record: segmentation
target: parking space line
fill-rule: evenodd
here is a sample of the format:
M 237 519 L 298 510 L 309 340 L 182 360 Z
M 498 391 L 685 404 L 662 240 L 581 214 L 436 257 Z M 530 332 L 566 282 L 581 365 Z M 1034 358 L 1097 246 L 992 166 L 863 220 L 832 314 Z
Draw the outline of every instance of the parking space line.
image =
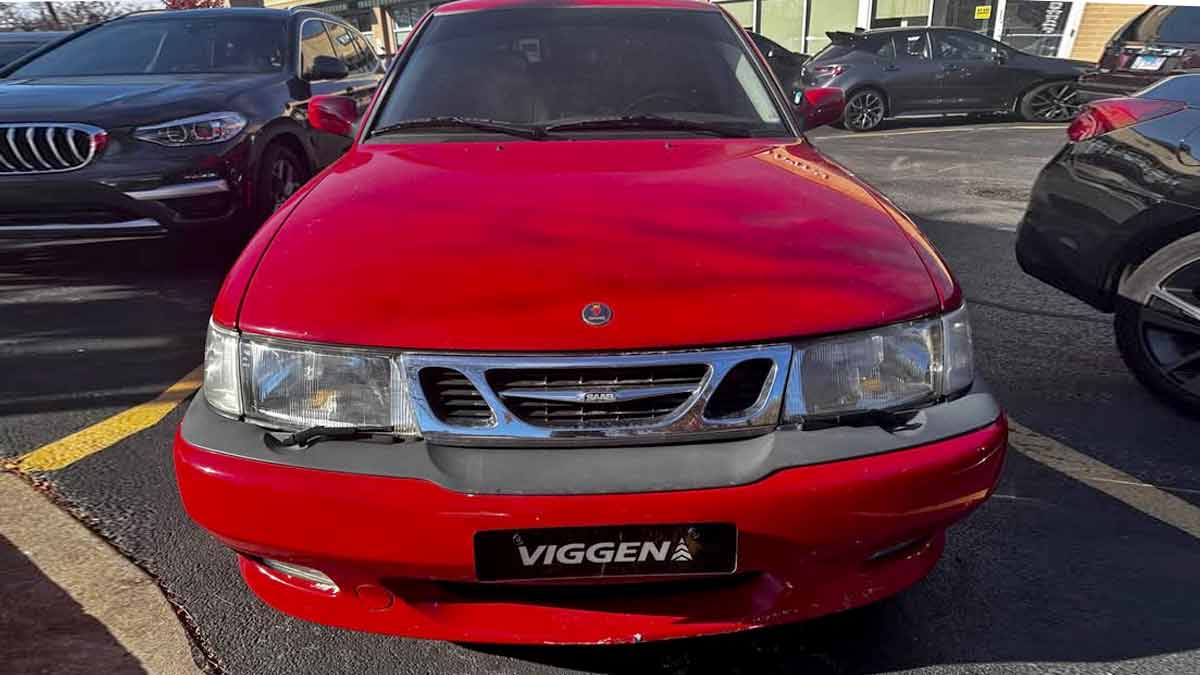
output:
M 819 142 L 837 139 L 866 139 L 899 136 L 945 133 L 956 133 L 1001 130 L 1047 130 L 1060 131 L 1067 128 L 1066 125 L 1011 125 L 1013 126 L 961 127 L 913 130 L 890 132 L 864 133 L 848 133 L 815 137 L 814 141 Z
M 124 411 L 91 426 L 25 454 L 15 462 L 15 468 L 21 472 L 58 470 L 113 445 L 122 440 L 159 422 L 184 400 L 201 386 L 203 367 L 197 367 L 154 399 Z
M 1200 539 L 1200 508 L 1181 498 L 1123 472 L 1050 438 L 1037 433 L 1010 418 L 1010 445 L 1016 451 L 1027 457 L 1112 497 L 1139 511 L 1194 537 Z

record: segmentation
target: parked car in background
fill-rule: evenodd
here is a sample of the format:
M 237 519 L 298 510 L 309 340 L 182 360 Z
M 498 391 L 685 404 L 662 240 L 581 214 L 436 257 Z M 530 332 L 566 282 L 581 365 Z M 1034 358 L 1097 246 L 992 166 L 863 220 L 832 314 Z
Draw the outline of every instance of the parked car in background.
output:
M 796 92 L 805 87 L 801 78 L 801 69 L 803 65 L 810 57 L 806 54 L 799 53 L 789 50 L 770 39 L 754 31 L 746 30 L 754 44 L 765 59 L 787 94 L 793 97 Z
M 1200 71 L 1200 7 L 1168 6 L 1154 6 L 1147 9 L 1114 34 L 1104 51 L 1096 68 L 1082 77 L 1079 83 L 1079 99 L 1083 102 L 1130 95 L 1168 76 L 1191 71 Z
M 1086 105 L 1068 132 L 1070 143 L 1042 170 L 1018 233 L 1017 257 L 1026 272 L 1102 310 L 1115 313 L 1116 342 L 1126 363 L 1149 389 L 1192 414 L 1200 414 L 1200 74 L 1173 77 L 1162 81 L 1134 97 L 1109 99 Z
M 65 36 L 70 32 L 46 31 L 40 32 L 0 32 L 0 69 L 20 57 Z
M 0 237 L 197 234 L 211 237 L 247 221 L 259 223 L 319 169 L 334 160 L 350 145 L 345 138 L 313 131 L 306 122 L 306 101 L 315 94 L 346 94 L 365 107 L 382 76 L 377 58 L 354 29 L 334 17 L 310 11 L 247 9 L 207 9 L 133 14 L 78 31 L 49 50 L 23 57 L 0 71 Z
M 942 553 L 946 529 L 984 502 L 996 486 L 1007 445 L 1006 417 L 973 369 L 969 320 L 960 287 L 912 220 L 805 140 L 802 132 L 840 117 L 842 91 L 809 89 L 796 110 L 741 30 L 718 5 L 698 0 L 463 0 L 434 8 L 398 57 L 350 152 L 285 205 L 248 244 L 215 302 L 206 350 L 205 381 L 175 436 L 175 473 L 188 514 L 236 553 L 243 579 L 266 603 L 310 621 L 369 631 L 444 640 L 492 643 L 627 643 L 731 632 L 796 621 L 882 600 L 927 576 Z M 350 135 L 355 103 L 335 95 L 310 102 L 313 125 Z
M 1017 114 L 1028 121 L 1063 122 L 1073 118 L 1078 108 L 1075 98 L 1075 81 L 1089 64 L 1027 54 L 977 33 L 953 28 L 899 28 L 857 32 L 828 32 L 831 43 L 803 66 L 802 80 L 806 86 L 842 88 L 848 93 L 844 125 L 855 132 L 875 129 L 885 118 L 935 114 Z

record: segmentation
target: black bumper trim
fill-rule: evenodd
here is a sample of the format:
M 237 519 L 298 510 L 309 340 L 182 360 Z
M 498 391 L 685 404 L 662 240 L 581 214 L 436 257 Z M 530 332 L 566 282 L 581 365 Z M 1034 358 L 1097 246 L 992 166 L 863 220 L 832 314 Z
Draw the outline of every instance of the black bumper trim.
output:
M 461 493 L 541 495 L 638 493 L 704 489 L 751 484 L 781 470 L 869 456 L 927 445 L 978 430 L 996 422 L 1003 413 L 983 382 L 978 381 L 965 396 L 921 411 L 907 430 L 889 431 L 879 427 L 842 427 L 810 431 L 782 429 L 753 438 L 718 442 L 652 446 L 555 449 L 451 447 L 424 441 L 326 441 L 305 449 L 271 449 L 265 442 L 263 429 L 215 414 L 200 393 L 191 404 L 180 429 L 184 441 L 201 449 L 245 459 L 301 468 L 377 476 L 422 479 Z

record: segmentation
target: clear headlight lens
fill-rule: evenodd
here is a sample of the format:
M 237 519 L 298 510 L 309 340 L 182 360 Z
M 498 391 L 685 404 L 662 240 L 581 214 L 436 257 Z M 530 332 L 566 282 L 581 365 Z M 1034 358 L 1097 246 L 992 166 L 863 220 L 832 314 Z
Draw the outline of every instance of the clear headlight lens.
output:
M 170 147 L 201 145 L 224 142 L 235 137 L 245 128 L 247 121 L 242 115 L 232 112 L 217 112 L 180 119 L 152 126 L 140 127 L 134 130 L 133 135 L 137 139 Z
M 389 428 L 402 435 L 416 435 L 417 427 L 409 398 L 402 355 L 377 354 L 361 350 L 283 342 L 233 332 L 210 323 L 205 369 L 205 396 L 216 410 L 232 416 L 241 416 L 270 428 L 297 430 L 315 426 Z
M 797 346 L 788 385 L 785 416 L 789 422 L 805 418 L 827 418 L 875 410 L 901 409 L 925 405 L 968 388 L 974 379 L 969 322 L 965 307 L 934 319 L 890 326 L 863 332 L 835 337 Z
M 203 392 L 210 405 L 227 415 L 240 416 L 242 412 L 240 389 L 238 339 L 237 333 L 221 327 L 210 321 L 206 341 Z

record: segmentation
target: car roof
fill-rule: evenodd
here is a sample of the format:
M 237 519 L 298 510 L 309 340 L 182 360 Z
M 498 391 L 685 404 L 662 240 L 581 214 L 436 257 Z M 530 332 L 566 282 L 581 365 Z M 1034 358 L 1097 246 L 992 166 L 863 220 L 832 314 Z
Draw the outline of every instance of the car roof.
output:
M 68 35 L 69 31 L 23 31 L 21 32 L 0 32 L 0 42 L 43 42 L 53 40 Z
M 434 13 L 439 15 L 488 10 L 545 7 L 609 7 L 673 9 L 700 11 L 719 11 L 715 5 L 705 0 L 459 0 L 436 7 Z

